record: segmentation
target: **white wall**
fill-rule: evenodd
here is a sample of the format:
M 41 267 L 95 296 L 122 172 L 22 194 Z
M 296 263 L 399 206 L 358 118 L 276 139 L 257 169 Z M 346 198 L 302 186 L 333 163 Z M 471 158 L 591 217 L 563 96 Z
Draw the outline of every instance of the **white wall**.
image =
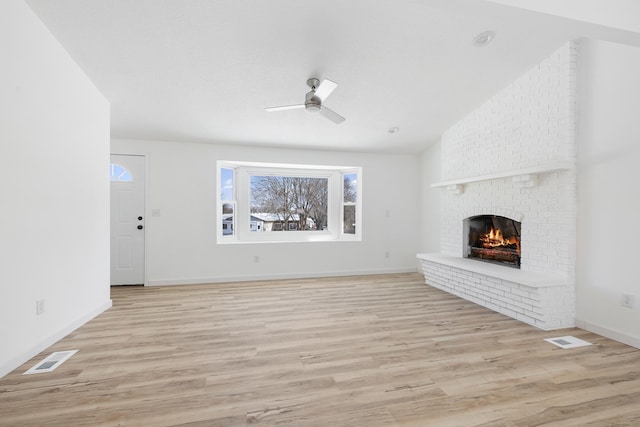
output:
M 640 48 L 606 42 L 585 40 L 580 43 L 579 91 L 578 196 L 577 286 L 577 325 L 640 347 L 640 281 L 638 274 L 638 260 L 640 237 L 638 222 L 640 212 L 640 86 Z M 622 293 L 635 295 L 635 307 L 632 309 L 621 307 Z
M 428 253 L 439 252 L 440 248 L 441 222 L 441 194 L 442 190 L 438 188 L 431 188 L 431 183 L 439 182 L 441 179 L 441 142 L 440 141 L 428 147 L 420 156 L 422 173 L 421 184 L 422 182 L 421 195 L 421 212 L 420 219 L 422 227 L 421 230 L 421 240 L 419 253 Z
M 109 104 L 36 17 L 22 0 L 3 0 L 0 6 L 0 155 L 2 165 L 0 169 L 0 320 L 0 377 L 12 370 L 89 319 L 110 306 L 109 284 L 109 191 L 107 176 L 109 145 Z M 45 299 L 45 312 L 36 317 L 36 300 Z
M 417 156 L 278 149 L 199 143 L 123 140 L 114 140 L 111 145 L 113 154 L 148 154 L 149 180 L 147 215 L 147 260 L 146 283 L 150 285 L 191 283 L 295 277 L 310 277 L 349 274 L 417 271 L 415 256 L 419 245 L 420 167 Z M 217 245 L 216 240 L 216 160 L 254 161 L 349 166 L 363 166 L 363 242 L 252 243 Z M 150 209 L 160 209 L 161 217 L 151 217 Z M 260 263 L 254 263 L 254 256 L 259 256 Z

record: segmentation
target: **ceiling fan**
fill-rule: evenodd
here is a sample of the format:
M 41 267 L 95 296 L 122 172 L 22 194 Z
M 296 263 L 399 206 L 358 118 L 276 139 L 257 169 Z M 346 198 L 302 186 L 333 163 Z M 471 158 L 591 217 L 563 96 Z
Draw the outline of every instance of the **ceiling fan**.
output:
M 322 104 L 338 85 L 338 84 L 328 79 L 324 79 L 321 84 L 318 78 L 308 78 L 307 85 L 312 89 L 306 94 L 304 104 L 300 104 L 265 108 L 266 112 L 272 112 L 303 108 L 312 113 L 317 113 L 337 124 L 342 123 L 345 119 L 345 118 Z

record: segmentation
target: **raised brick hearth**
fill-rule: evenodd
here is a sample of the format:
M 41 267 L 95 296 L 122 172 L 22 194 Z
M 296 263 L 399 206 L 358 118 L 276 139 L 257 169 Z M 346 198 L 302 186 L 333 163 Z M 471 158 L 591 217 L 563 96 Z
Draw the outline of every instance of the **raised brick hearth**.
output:
M 542 329 L 549 330 L 574 326 L 574 285 L 566 279 L 506 268 L 502 266 L 483 263 L 479 261 L 439 254 L 419 254 L 419 258 L 428 284 L 432 286 Z

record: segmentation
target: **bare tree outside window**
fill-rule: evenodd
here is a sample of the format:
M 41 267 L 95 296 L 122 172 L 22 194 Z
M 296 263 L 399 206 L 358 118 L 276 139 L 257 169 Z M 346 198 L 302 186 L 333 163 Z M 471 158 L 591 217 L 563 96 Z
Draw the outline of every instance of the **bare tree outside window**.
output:
M 223 214 L 233 214 L 233 204 L 229 203 L 225 203 L 224 205 L 223 203 Z
M 357 174 L 353 173 L 348 174 L 343 175 L 344 190 L 343 188 L 344 194 L 344 202 L 351 203 L 356 203 L 357 199 Z
M 284 230 L 295 231 L 322 230 L 326 228 L 328 214 L 327 210 L 328 202 L 328 178 L 281 176 L 251 176 L 250 184 L 251 196 L 251 204 L 250 211 L 252 216 L 265 222 L 263 230 L 268 231 Z
M 343 234 L 356 234 L 356 221 L 357 223 L 356 215 L 357 193 L 357 174 L 352 173 L 343 174 Z

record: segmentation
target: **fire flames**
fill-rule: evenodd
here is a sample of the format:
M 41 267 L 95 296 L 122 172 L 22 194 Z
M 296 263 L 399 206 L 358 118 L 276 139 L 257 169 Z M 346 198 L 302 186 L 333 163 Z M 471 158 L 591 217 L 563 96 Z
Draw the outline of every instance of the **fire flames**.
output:
M 518 238 L 514 236 L 505 239 L 500 229 L 491 228 L 489 232 L 480 237 L 480 241 L 481 241 L 484 248 L 514 247 L 517 251 L 518 255 L 520 255 L 520 243 Z

